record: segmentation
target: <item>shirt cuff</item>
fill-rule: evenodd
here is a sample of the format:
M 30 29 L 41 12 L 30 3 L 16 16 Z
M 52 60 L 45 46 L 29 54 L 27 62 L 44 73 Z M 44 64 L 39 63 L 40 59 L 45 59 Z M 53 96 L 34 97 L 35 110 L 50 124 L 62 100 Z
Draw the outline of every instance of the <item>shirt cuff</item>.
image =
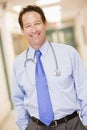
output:
M 87 116 L 84 116 L 82 120 L 83 125 L 86 126 L 87 126 Z

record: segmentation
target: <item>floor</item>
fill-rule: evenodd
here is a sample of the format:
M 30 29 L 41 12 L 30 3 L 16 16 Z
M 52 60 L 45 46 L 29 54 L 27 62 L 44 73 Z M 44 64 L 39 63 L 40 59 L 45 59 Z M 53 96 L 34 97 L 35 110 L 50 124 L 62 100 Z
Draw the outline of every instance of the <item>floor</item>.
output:
M 16 114 L 14 110 L 12 110 L 9 114 L 8 116 L 4 121 L 2 125 L 1 127 L 0 125 L 0 130 L 19 130 L 16 124 Z

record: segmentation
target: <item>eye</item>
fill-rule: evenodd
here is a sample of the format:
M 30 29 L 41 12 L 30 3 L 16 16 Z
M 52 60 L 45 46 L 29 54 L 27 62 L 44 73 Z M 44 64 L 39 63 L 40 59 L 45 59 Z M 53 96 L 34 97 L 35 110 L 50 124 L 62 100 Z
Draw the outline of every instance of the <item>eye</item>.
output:
M 40 25 L 42 23 L 40 22 L 36 22 L 35 25 Z
M 31 26 L 32 25 L 29 24 L 25 25 L 25 28 L 30 28 Z

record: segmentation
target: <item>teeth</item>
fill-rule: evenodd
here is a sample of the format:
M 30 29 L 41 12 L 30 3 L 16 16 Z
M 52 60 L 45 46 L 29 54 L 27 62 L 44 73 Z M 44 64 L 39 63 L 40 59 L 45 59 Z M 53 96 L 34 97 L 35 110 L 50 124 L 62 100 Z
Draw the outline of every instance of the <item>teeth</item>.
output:
M 32 35 L 32 37 L 38 37 L 40 35 L 35 34 L 37 35 Z

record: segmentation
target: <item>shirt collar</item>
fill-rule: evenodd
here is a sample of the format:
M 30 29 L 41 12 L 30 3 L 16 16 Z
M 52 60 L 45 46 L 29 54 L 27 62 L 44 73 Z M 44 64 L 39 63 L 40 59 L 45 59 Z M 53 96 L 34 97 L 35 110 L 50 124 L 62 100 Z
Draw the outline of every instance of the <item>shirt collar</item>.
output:
M 45 42 L 41 47 L 39 50 L 40 50 L 43 56 L 47 56 L 46 55 L 49 48 L 49 43 L 50 42 L 46 41 Z
M 29 48 L 28 55 L 29 60 L 30 59 L 34 59 L 34 57 L 35 49 L 30 46 Z
M 40 50 L 43 56 L 46 56 L 47 52 L 49 48 L 49 42 L 46 40 L 44 44 L 43 44 L 39 50 Z M 34 56 L 35 52 L 35 49 L 30 46 L 29 49 L 28 54 L 28 58 L 34 59 L 35 55 Z

